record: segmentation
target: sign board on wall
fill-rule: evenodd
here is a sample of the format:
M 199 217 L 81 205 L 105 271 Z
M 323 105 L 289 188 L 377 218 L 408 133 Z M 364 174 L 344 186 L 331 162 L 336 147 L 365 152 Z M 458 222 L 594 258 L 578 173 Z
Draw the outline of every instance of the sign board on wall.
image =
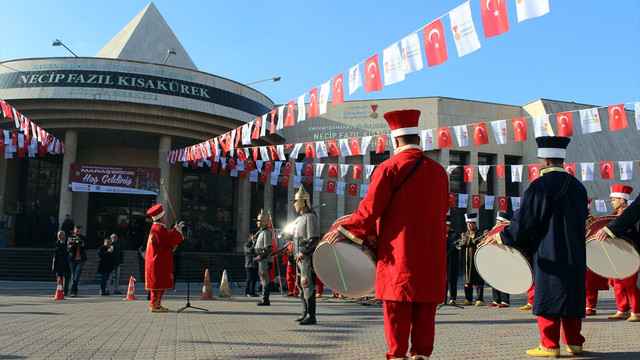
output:
M 157 195 L 160 187 L 160 168 L 147 168 L 97 165 L 81 164 L 71 164 L 70 171 L 70 187 L 71 191 L 128 194 Z

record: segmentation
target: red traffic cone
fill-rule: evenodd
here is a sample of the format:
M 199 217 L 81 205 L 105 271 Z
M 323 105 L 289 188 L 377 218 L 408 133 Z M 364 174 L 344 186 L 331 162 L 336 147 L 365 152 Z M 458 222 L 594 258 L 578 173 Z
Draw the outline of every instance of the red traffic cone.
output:
M 53 300 L 67 300 L 64 298 L 63 287 L 63 281 L 61 276 L 58 277 L 58 278 L 56 291 Z
M 131 276 L 130 275 L 130 279 L 127 292 L 126 298 L 122 299 L 125 300 L 137 300 L 137 299 L 134 294 L 135 290 L 134 285 L 134 281 L 137 281 Z
M 213 295 L 212 294 L 212 289 L 210 280 L 209 269 L 205 270 L 204 280 L 204 284 L 202 290 L 202 295 L 201 299 L 214 299 Z

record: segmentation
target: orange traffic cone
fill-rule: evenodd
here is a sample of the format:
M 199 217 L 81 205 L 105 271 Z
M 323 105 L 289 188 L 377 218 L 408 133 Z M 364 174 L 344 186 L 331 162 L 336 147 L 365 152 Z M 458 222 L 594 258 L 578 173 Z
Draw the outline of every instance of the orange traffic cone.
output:
M 58 278 L 56 291 L 53 300 L 66 300 L 64 297 L 63 289 L 63 285 L 62 278 L 60 275 Z
M 131 276 L 130 275 L 130 279 L 127 292 L 126 298 L 122 299 L 125 300 L 137 300 L 134 293 L 135 292 L 134 283 L 137 280 Z
M 204 284 L 202 290 L 202 295 L 201 299 L 214 299 L 213 295 L 212 294 L 212 289 L 210 280 L 209 269 L 205 270 L 204 280 Z

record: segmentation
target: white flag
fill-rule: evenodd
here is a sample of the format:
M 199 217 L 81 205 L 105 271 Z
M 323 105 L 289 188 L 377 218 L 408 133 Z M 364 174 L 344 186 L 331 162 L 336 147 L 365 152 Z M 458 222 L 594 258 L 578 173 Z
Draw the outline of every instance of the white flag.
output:
M 265 136 L 266 132 L 267 114 L 263 114 L 265 115 L 262 115 L 261 128 L 260 133 L 260 137 L 261 137 Z
M 494 202 L 495 200 L 494 196 L 488 195 L 486 195 L 485 198 L 485 210 L 493 210 L 494 206 Z
M 346 183 L 342 181 L 338 181 L 336 185 L 336 194 L 339 195 L 344 195 L 344 191 Z
M 305 100 L 306 92 L 298 97 L 297 103 L 298 105 L 298 114 L 297 121 L 300 122 L 304 121 L 306 118 L 306 107 Z
M 423 64 L 421 51 L 421 47 L 418 34 L 414 33 L 406 37 L 401 40 L 402 56 L 402 60 L 405 74 L 421 70 L 423 68 Z
M 500 145 L 507 144 L 507 139 L 506 120 L 498 120 L 496 121 L 492 121 L 491 124 L 496 141 L 497 144 Z
M 375 169 L 375 165 L 365 165 L 365 178 L 368 179 L 369 179 L 372 174 L 373 170 Z
M 321 179 L 317 178 L 316 180 L 315 178 L 314 191 L 319 192 L 321 192 L 323 187 L 324 181 L 325 180 Z
M 584 134 L 596 132 L 601 132 L 601 125 L 597 107 L 588 109 L 579 110 L 580 120 L 581 121 L 582 133 Z
M 598 212 L 602 213 L 607 212 L 606 201 L 604 200 L 595 200 L 596 210 Z
M 302 143 L 296 143 L 290 155 L 290 159 L 295 161 L 298 157 L 299 156 L 299 152 L 302 146 Z
M 619 161 L 620 180 L 632 180 L 633 166 L 633 161 Z
M 258 171 L 256 170 L 250 172 L 250 182 L 254 182 L 254 183 L 258 182 Z
M 487 181 L 487 176 L 490 166 L 488 165 L 479 165 L 478 168 L 478 170 L 483 180 L 483 181 Z
M 301 182 L 302 177 L 300 176 L 294 176 L 294 188 L 298 189 L 300 188 Z
M 422 150 L 425 151 L 430 151 L 434 149 L 433 138 L 433 129 L 429 129 L 427 130 L 421 130 L 421 134 Z
M 319 103 L 319 114 L 325 114 L 327 110 L 327 106 L 331 87 L 331 79 L 320 86 Z
M 278 182 L 278 175 L 274 173 L 271 173 L 270 176 L 270 184 L 276 186 Z
M 346 139 L 339 139 L 339 147 L 341 154 L 342 158 L 343 157 L 351 156 L 351 152 L 350 148 L 349 139 L 345 138 Z
M 362 87 L 362 78 L 360 70 L 360 66 L 359 64 L 349 69 L 349 95 L 353 94 L 358 88 Z
M 524 21 L 524 20 L 541 16 L 547 14 L 549 11 L 549 4 L 548 0 L 516 0 L 516 7 L 518 22 Z
M 461 125 L 459 126 L 454 126 L 454 132 L 459 145 L 459 147 L 463 147 L 468 146 L 468 134 L 466 125 Z
M 468 200 L 468 194 L 458 194 L 458 208 L 467 208 Z
M 239 171 L 244 171 L 245 169 L 245 162 L 243 161 L 237 161 L 236 164 L 236 169 Z M 209 160 L 207 159 L 203 160 L 206 162 Z M 209 162 L 210 164 L 210 161 Z
M 276 125 L 276 130 L 278 130 L 283 129 L 284 119 L 285 119 L 284 114 L 285 105 L 283 105 L 278 108 L 278 117 Z
M 251 124 L 254 122 L 252 122 L 242 126 L 242 144 L 245 145 L 250 145 L 251 143 Z
M 279 175 L 281 171 L 281 169 L 283 162 L 281 161 L 276 161 L 275 163 L 274 161 L 274 166 L 273 170 L 272 175 Z
M 304 163 L 300 162 L 296 162 L 298 163 L 295 163 L 296 172 L 298 175 L 302 175 L 302 169 L 304 165 Z
M 325 165 L 324 163 L 316 163 L 315 166 L 315 177 L 320 177 L 322 176 L 322 172 Z
M 541 115 L 532 117 L 533 126 L 534 130 L 534 137 L 549 136 L 554 136 L 554 132 L 549 122 L 549 115 Z
M 451 174 L 457 167 L 457 165 L 449 165 L 446 170 L 446 171 L 450 176 Z
M 265 146 L 258 148 L 260 149 L 261 159 L 264 161 L 268 161 L 270 160 L 268 148 Z
M 401 54 L 399 49 L 397 43 L 394 44 L 383 50 L 383 58 L 384 80 L 385 86 L 399 82 L 405 80 L 405 74 L 403 66 Z
M 594 173 L 594 163 L 581 163 L 582 182 L 583 181 L 593 181 Z
M 346 164 L 340 164 L 340 178 L 344 178 L 348 172 L 350 165 Z
M 259 172 L 262 172 L 262 168 L 264 161 L 262 160 L 256 160 L 255 163 L 256 170 Z M 223 162 L 224 163 L 226 159 L 224 158 L 222 158 Z
M 468 1 L 449 12 L 452 33 L 455 41 L 459 58 L 478 49 L 481 47 L 475 28 L 472 17 L 470 8 L 470 4 Z
M 316 156 L 317 158 L 321 158 L 328 157 L 328 152 L 326 144 L 324 141 L 317 141 L 316 144 Z
M 366 193 L 367 195 L 369 185 L 367 184 L 361 184 L 360 187 L 360 194 L 359 194 L 362 198 L 366 197 Z
M 636 102 L 635 105 L 634 110 L 635 108 L 635 121 L 637 129 L 638 130 L 640 130 L 640 102 Z
M 519 197 L 511 197 L 511 199 L 512 207 L 513 211 L 517 211 L 520 207 L 520 202 L 521 198 Z
M 284 161 L 286 161 L 286 157 L 284 153 L 284 145 L 278 145 L 276 146 L 279 160 Z
M 368 148 L 370 143 L 372 139 L 372 136 L 366 136 L 361 138 L 361 154 L 365 155 L 368 151 Z
M 512 182 L 522 182 L 522 175 L 523 165 L 510 165 L 511 169 L 511 172 Z

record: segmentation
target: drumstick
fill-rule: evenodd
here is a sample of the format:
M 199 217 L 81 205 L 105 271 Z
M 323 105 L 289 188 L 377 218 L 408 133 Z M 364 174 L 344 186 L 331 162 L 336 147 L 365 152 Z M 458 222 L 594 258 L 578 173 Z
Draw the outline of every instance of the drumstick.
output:
M 173 208 L 171 202 L 167 189 L 164 182 L 164 179 L 161 179 L 161 184 L 164 190 L 166 198 L 174 219 L 174 224 L 176 225 L 178 224 L 176 216 Z
M 336 261 L 341 278 L 343 285 L 345 291 L 348 291 L 341 268 L 337 253 L 335 248 L 335 244 L 332 244 L 332 247 Z
M 618 273 L 618 272 L 608 252 L 604 246 L 603 242 L 600 242 L 601 245 L 605 253 L 611 264 L 613 268 L 616 273 L 617 275 Z

